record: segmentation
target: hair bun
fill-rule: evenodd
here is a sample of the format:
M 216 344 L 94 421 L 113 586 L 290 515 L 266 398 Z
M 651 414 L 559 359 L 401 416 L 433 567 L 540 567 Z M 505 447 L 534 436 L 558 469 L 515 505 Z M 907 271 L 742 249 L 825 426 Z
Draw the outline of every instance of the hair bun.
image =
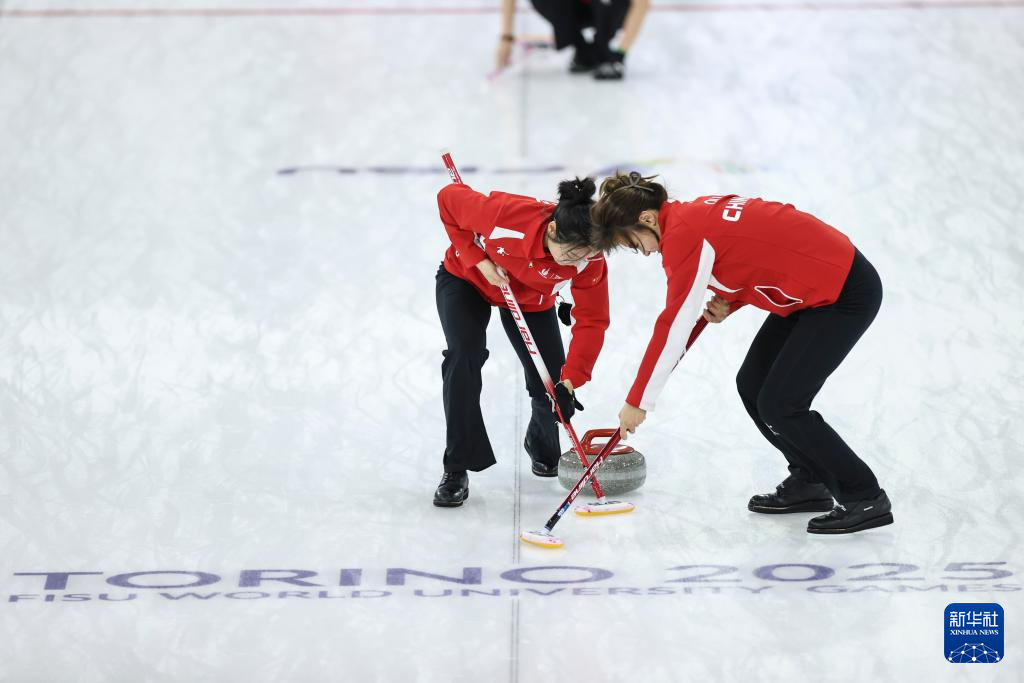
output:
M 651 182 L 655 176 L 644 176 L 638 171 L 623 172 L 615 171 L 614 175 L 608 177 L 601 183 L 601 195 L 604 196 L 624 190 L 637 190 L 646 194 L 659 195 L 664 194 L 664 188 L 660 184 Z
M 566 180 L 559 183 L 558 190 L 559 202 L 567 202 L 571 204 L 590 204 L 596 191 L 596 185 L 593 179 L 588 177 L 582 178 L 577 177 L 573 180 Z

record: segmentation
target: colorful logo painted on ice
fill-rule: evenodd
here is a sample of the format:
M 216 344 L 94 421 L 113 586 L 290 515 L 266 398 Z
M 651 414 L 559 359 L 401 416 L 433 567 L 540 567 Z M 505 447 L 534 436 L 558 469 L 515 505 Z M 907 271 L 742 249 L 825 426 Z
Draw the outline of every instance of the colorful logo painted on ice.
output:
M 954 603 L 947 606 L 944 613 L 945 633 L 945 658 L 952 663 L 998 663 L 1004 658 L 1004 610 L 998 603 Z

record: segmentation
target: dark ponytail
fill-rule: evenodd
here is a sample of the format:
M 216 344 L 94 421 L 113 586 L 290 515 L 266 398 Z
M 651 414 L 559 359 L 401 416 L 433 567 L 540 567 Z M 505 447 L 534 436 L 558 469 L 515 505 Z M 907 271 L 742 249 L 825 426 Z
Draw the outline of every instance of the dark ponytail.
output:
M 578 178 L 561 181 L 558 186 L 558 203 L 552 215 L 556 225 L 554 241 L 572 248 L 591 249 L 591 226 L 590 213 L 596 188 L 594 180 L 588 177 Z

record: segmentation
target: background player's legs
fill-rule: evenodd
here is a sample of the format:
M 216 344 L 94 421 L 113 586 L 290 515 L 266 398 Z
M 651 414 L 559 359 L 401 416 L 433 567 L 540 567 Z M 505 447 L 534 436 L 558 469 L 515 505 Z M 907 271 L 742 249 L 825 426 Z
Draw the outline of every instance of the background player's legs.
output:
M 436 303 L 447 345 L 442 363 L 443 397 L 447 431 L 444 458 L 444 468 L 447 473 L 467 470 L 480 471 L 496 463 L 486 431 L 480 407 L 480 396 L 482 387 L 481 370 L 489 355 L 486 346 L 486 328 L 491 314 L 491 305 L 485 301 L 471 284 L 448 273 L 442 265 L 436 276 Z
M 595 28 L 594 47 L 597 58 L 601 62 L 609 61 L 615 58 L 611 46 L 611 42 L 622 28 L 631 4 L 630 0 L 610 0 L 606 2 L 595 0 L 592 4 L 593 23 Z
M 597 63 L 593 44 L 587 41 L 583 34 L 583 28 L 592 25 L 593 17 L 590 6 L 575 0 L 531 0 L 534 9 L 550 23 L 554 32 L 555 46 L 558 51 L 569 46 L 574 47 L 575 53 L 570 70 L 574 72 L 583 72 L 592 69 Z
M 582 31 L 586 23 L 588 13 L 580 3 L 572 0 L 531 0 L 534 9 L 551 24 L 554 34 L 556 50 L 560 50 L 568 46 L 579 47 L 586 43 Z
M 532 413 L 524 445 L 534 463 L 533 472 L 541 476 L 556 476 L 560 451 L 558 425 L 545 389 L 511 313 L 506 309 L 501 309 L 500 315 L 504 329 L 523 366 L 528 393 L 531 397 Z M 553 380 L 557 382 L 565 361 L 565 355 L 555 310 L 553 306 L 544 312 L 524 313 L 524 317 L 546 367 Z

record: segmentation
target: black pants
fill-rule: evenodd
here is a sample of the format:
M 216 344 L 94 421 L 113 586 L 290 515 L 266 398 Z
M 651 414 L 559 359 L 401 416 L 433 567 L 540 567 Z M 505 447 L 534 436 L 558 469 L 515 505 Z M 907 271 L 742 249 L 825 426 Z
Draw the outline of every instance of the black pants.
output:
M 787 317 L 770 314 L 756 335 L 737 375 L 738 390 L 747 411 L 761 432 L 786 458 L 792 475 L 804 481 L 824 483 L 839 503 L 873 497 L 880 489 L 872 471 L 810 405 L 826 380 L 840 364 L 873 321 L 881 304 L 882 288 L 879 276 L 869 261 L 857 250 L 849 275 L 837 300 L 831 305 L 799 311 Z
M 616 34 L 622 27 L 631 2 L 627 0 L 590 0 L 586 2 L 579 0 L 531 0 L 533 7 L 553 26 L 556 48 L 560 50 L 568 46 L 580 48 L 586 45 L 582 30 L 586 27 L 594 27 L 595 33 L 593 44 L 599 58 L 606 58 L 610 50 L 609 45 Z
M 496 462 L 482 417 L 480 399 L 482 385 L 481 370 L 489 355 L 486 345 L 486 331 L 492 307 L 469 282 L 450 274 L 442 264 L 436 275 L 436 303 L 447 345 L 442 363 L 443 399 L 447 430 L 444 471 L 483 470 Z M 564 349 L 554 307 L 541 312 L 524 313 L 527 324 L 550 375 L 558 379 L 565 361 Z M 533 398 L 545 398 L 546 391 L 510 312 L 506 309 L 500 309 L 501 320 L 506 333 L 523 365 L 528 393 Z

